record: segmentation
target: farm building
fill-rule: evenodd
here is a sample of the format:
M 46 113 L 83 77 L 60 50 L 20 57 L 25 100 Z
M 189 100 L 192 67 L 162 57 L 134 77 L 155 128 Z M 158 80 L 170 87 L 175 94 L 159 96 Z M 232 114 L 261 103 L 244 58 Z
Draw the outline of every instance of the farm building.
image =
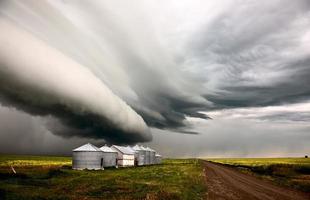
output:
M 145 162 L 143 161 L 145 161 L 146 151 L 145 151 L 138 145 L 133 146 L 132 148 L 135 152 L 135 159 L 136 165 L 141 166 L 142 164 L 143 166 Z
M 162 160 L 162 156 L 161 155 L 156 153 L 155 156 L 155 164 L 160 164 Z
M 156 154 L 155 150 L 151 149 L 150 147 L 146 147 L 147 151 L 149 151 L 149 164 L 155 164 L 155 154 Z
M 144 160 L 144 165 L 149 165 L 150 163 L 150 151 L 146 148 L 144 146 L 140 146 L 141 150 L 144 151 L 144 157 L 145 155 Z
M 89 143 L 86 144 L 73 150 L 72 168 L 81 170 L 84 169 L 96 169 L 94 170 L 102 169 L 103 167 L 103 152 L 97 147 Z
M 112 167 L 117 165 L 117 158 L 118 154 L 116 150 L 114 150 L 106 145 L 104 147 L 103 145 L 100 149 L 103 153 L 103 167 Z
M 132 147 L 128 146 L 127 147 L 123 146 L 114 145 L 110 147 L 106 145 L 99 148 L 89 143 L 84 145 L 73 150 L 72 167 L 74 169 L 97 169 L 95 170 L 102 169 L 105 167 L 122 166 L 131 166 L 138 165 L 138 166 L 154 164 L 160 164 L 162 157 L 158 154 L 152 149 L 148 147 L 144 147 L 142 146 L 136 145 Z
M 118 155 L 117 160 L 117 165 L 120 166 L 134 166 L 134 161 L 135 157 L 134 156 L 135 152 L 130 148 L 122 146 L 112 145 L 111 148 L 116 151 L 117 151 Z

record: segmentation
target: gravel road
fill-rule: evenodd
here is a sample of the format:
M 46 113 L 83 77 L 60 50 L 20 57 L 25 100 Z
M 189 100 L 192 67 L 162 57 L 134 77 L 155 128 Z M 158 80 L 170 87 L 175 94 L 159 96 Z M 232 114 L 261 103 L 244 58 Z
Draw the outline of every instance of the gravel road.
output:
M 303 193 L 288 189 L 277 186 L 269 182 L 262 180 L 250 175 L 244 174 L 240 172 L 235 169 L 218 164 L 216 164 L 209 162 L 205 162 L 205 167 L 206 179 L 208 188 L 208 192 L 207 199 L 210 200 L 261 200 L 310 200 L 310 194 Z

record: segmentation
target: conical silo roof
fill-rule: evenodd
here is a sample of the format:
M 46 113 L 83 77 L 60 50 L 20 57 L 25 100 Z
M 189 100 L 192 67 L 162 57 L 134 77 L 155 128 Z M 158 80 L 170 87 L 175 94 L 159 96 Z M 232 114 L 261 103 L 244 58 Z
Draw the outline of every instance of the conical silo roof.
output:
M 101 151 L 99 148 L 89 143 L 86 144 L 81 146 L 73 150 L 74 152 L 85 151 L 92 151 L 90 152 L 97 151 Z
M 113 149 L 106 145 L 103 146 L 99 149 L 104 152 L 112 152 L 115 153 L 113 152 L 117 153 L 117 151 Z
M 145 148 L 149 151 L 155 152 L 156 151 L 150 148 L 151 147 L 147 147 Z
M 141 150 L 146 151 L 148 151 L 145 147 L 141 145 L 141 147 L 140 145 Z
M 144 150 L 138 145 L 136 145 L 131 148 L 135 150 L 135 151 L 139 151 Z
M 124 154 L 128 154 L 131 155 L 136 153 L 130 148 L 123 146 L 113 145 L 112 147 L 118 150 Z

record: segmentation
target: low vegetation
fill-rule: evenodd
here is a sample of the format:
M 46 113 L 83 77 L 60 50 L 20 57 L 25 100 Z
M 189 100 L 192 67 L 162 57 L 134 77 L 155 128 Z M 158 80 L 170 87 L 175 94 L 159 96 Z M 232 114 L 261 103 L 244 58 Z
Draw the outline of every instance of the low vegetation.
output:
M 52 157 L 30 156 L 8 156 L 0 155 L 0 199 L 98 199 L 194 199 L 202 199 L 206 193 L 206 189 L 203 171 L 203 166 L 200 160 L 194 159 L 168 159 L 163 161 L 163 164 L 151 166 L 123 168 L 116 169 L 112 168 L 106 169 L 102 171 L 85 170 L 81 171 L 71 170 L 71 157 Z M 13 174 L 12 165 L 17 173 Z
M 246 173 L 250 173 L 255 175 L 261 178 L 268 179 L 273 181 L 280 185 L 294 188 L 301 191 L 310 192 L 310 158 L 241 158 L 243 159 L 235 158 L 230 159 L 207 159 L 210 161 L 219 163 L 238 168 L 240 170 Z
M 8 166 L 23 167 L 23 166 L 27 167 L 40 166 L 56 166 L 71 165 L 71 157 L 67 157 L 49 156 L 30 156 L 10 155 L 1 155 L 0 153 L 0 167 L 4 168 Z

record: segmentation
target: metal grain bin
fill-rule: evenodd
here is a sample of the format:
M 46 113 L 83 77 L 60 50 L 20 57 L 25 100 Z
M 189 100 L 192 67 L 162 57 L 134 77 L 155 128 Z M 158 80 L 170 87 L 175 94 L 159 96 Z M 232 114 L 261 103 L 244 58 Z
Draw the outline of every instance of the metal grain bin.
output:
M 136 162 L 138 166 L 141 166 L 145 164 L 145 161 L 146 151 L 142 149 L 139 145 L 136 145 L 131 148 L 136 152 L 135 156 Z
M 149 158 L 149 164 L 155 164 L 156 160 L 155 162 L 155 154 L 156 154 L 155 150 L 152 149 L 148 147 L 146 149 L 150 152 L 149 155 L 150 153 Z
M 129 148 L 128 147 L 113 145 L 111 147 L 112 149 L 117 151 L 118 154 L 117 159 L 117 165 L 122 167 L 129 166 L 134 166 L 134 156 L 135 152 Z
M 89 143 L 87 144 L 86 144 L 73 150 L 72 167 L 74 169 L 82 170 L 85 169 L 96 169 L 94 170 L 102 169 L 103 165 L 103 152 L 97 147 Z
M 140 147 L 144 152 L 145 158 L 144 159 L 144 163 L 145 165 L 149 165 L 150 163 L 150 151 L 146 148 L 144 146 L 140 146 Z
M 117 158 L 118 154 L 117 151 L 114 150 L 106 145 L 104 147 L 103 145 L 100 149 L 103 153 L 103 167 L 113 167 L 117 165 Z
M 155 156 L 155 162 L 156 164 L 160 164 L 162 161 L 162 156 L 161 155 L 156 153 Z

